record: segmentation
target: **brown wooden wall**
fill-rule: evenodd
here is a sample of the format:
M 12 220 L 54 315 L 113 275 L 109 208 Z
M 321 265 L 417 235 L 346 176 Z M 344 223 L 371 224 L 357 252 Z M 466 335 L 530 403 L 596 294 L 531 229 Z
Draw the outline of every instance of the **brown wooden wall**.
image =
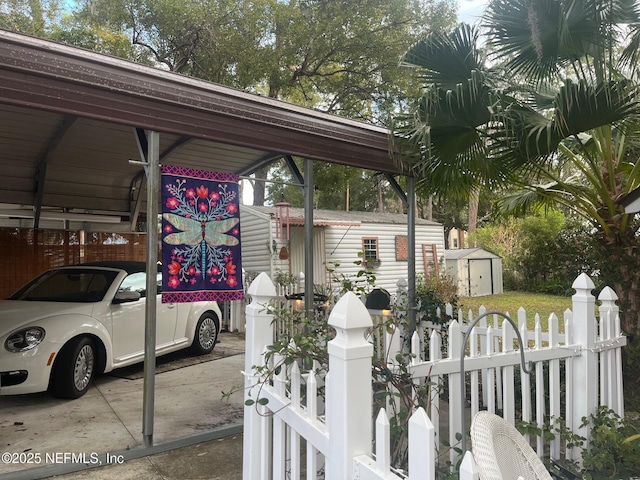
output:
M 104 233 L 83 233 L 75 231 L 20 229 L 18 228 L 0 228 L 0 298 L 6 298 L 34 277 L 51 268 L 87 262 L 107 260 L 133 260 L 146 261 L 146 235 L 137 233 L 118 234 Z

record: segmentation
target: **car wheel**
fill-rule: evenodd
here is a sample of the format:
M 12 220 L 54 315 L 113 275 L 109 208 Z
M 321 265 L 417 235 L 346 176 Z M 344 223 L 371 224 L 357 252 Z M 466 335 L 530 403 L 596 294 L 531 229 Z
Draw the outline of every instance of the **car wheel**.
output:
M 197 323 L 195 330 L 194 337 L 191 347 L 192 352 L 197 355 L 209 354 L 213 349 L 217 341 L 219 329 L 219 325 L 217 317 L 211 313 L 204 313 Z
M 52 391 L 53 395 L 60 398 L 75 399 L 85 394 L 90 387 L 96 370 L 96 354 L 94 342 L 90 339 L 86 337 L 79 337 L 71 341 L 63 347 L 54 366 L 52 382 Z

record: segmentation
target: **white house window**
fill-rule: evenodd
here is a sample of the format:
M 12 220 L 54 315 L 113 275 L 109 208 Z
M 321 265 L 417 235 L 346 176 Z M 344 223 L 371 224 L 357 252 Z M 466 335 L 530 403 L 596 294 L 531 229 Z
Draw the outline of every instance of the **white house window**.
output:
M 365 264 L 373 264 L 371 265 L 379 264 L 380 259 L 378 249 L 378 237 L 365 237 L 362 239 L 363 253 L 363 260 Z

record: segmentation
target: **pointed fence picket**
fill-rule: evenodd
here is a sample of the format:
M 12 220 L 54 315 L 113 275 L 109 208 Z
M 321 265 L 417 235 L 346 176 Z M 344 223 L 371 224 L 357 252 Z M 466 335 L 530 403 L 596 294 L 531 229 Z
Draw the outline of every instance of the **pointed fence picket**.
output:
M 329 318 L 329 323 L 336 331 L 336 337 L 328 343 L 330 370 L 325 379 L 324 415 L 319 411 L 318 384 L 314 369 L 301 373 L 299 364 L 295 362 L 288 366 L 275 354 L 269 366 L 274 375 L 263 377 L 256 367 L 265 364 L 264 353 L 274 338 L 273 316 L 269 311 L 269 300 L 275 296 L 275 288 L 266 274 L 260 274 L 248 289 L 253 301 L 247 307 L 247 331 L 243 475 L 244 479 L 336 479 L 359 478 L 363 480 L 417 478 L 435 480 L 435 462 L 433 457 L 435 450 L 435 437 L 431 423 L 423 409 L 418 409 L 409 420 L 409 475 L 392 471 L 390 459 L 391 438 L 388 418 L 384 409 L 380 410 L 376 424 L 376 453 L 372 452 L 372 402 L 373 392 L 371 372 L 372 345 L 365 338 L 365 333 L 372 328 L 371 318 L 363 304 L 354 294 L 348 293 L 336 304 Z M 399 347 L 390 331 L 387 340 Z
M 581 426 L 583 418 L 595 412 L 598 405 L 605 405 L 623 417 L 621 348 L 626 344 L 626 338 L 620 334 L 617 300 L 615 293 L 608 286 L 600 294 L 599 319 L 595 315 L 595 297 L 590 293 L 594 286 L 588 276 L 582 275 L 574 282 L 573 311 L 564 312 L 564 332 L 560 331 L 558 316 L 552 314 L 548 320 L 547 330 L 543 330 L 541 319 L 536 314 L 534 330 L 527 330 L 526 311 L 522 308 L 517 312 L 518 329 L 522 338 L 526 361 L 533 362 L 534 372 L 531 376 L 523 373 L 520 364 L 519 350 L 523 347 L 515 341 L 515 330 L 506 320 L 500 325 L 496 314 L 493 323 L 480 321 L 469 335 L 465 364 L 469 388 L 465 400 L 455 386 L 460 381 L 459 353 L 462 349 L 461 334 L 467 331 L 474 318 L 470 312 L 466 319 L 460 312 L 445 330 L 449 343 L 442 359 L 433 359 L 433 349 L 438 347 L 432 336 L 444 334 L 431 324 L 425 330 L 432 329 L 431 338 L 422 338 L 416 330 L 411 342 L 413 358 L 410 368 L 415 383 L 425 380 L 448 386 L 449 394 L 446 398 L 431 396 L 439 411 L 448 410 L 448 419 L 433 415 L 431 419 L 437 432 L 441 421 L 447 421 L 450 427 L 447 441 L 454 445 L 461 432 L 459 427 L 463 403 L 470 405 L 469 418 L 482 409 L 499 414 L 513 425 L 517 420 L 542 428 L 556 427 L 561 420 L 567 429 L 588 438 L 588 432 Z M 546 444 L 543 436 L 538 435 L 535 442 L 535 449 L 539 456 L 547 455 L 556 461 L 562 456 L 580 462 L 578 452 L 564 449 L 558 436 Z M 461 460 L 460 455 L 451 449 L 449 458 L 453 464 Z
M 408 472 L 395 471 L 390 460 L 391 432 L 386 410 L 381 409 L 373 423 L 372 355 L 375 349 L 389 358 L 388 368 L 398 368 L 393 352 L 402 349 L 401 326 L 379 326 L 388 319 L 387 313 L 375 312 L 376 327 L 360 299 L 349 292 L 336 304 L 329 317 L 329 323 L 336 331 L 335 338 L 328 343 L 329 371 L 324 380 L 324 396 L 319 396 L 321 380 L 316 374 L 317 366 L 303 371 L 297 361 L 287 366 L 278 355 L 272 357 L 270 365 L 272 375 L 265 377 L 256 367 L 264 364 L 264 353 L 274 340 L 273 314 L 268 305 L 277 293 L 267 274 L 260 274 L 249 287 L 251 302 L 246 308 L 247 328 L 246 338 L 244 451 L 243 478 L 276 480 L 293 479 L 434 479 L 438 460 L 447 457 L 453 466 L 460 462 L 460 480 L 478 479 L 472 455 L 468 454 L 462 459 L 453 447 L 443 456 L 442 445 L 447 441 L 454 447 L 462 430 L 461 413 L 470 418 L 482 408 L 497 413 L 513 424 L 520 421 L 543 428 L 562 418 L 569 430 L 588 438 L 588 431 L 580 427 L 582 417 L 592 414 L 598 405 L 606 405 L 623 417 L 621 349 L 627 342 L 621 334 L 615 293 L 606 287 L 601 293 L 597 319 L 591 281 L 585 274 L 574 281 L 573 309 L 563 313 L 563 330 L 557 316 L 552 314 L 544 331 L 538 315 L 533 330 L 527 330 L 527 312 L 521 308 L 517 313 L 517 325 L 523 344 L 518 343 L 513 326 L 498 315 L 485 317 L 469 330 L 476 317 L 460 313 L 446 328 L 421 322 L 409 342 L 413 357 L 408 366 L 414 384 L 428 386 L 428 404 L 416 405 L 409 422 Z M 558 459 L 562 456 L 580 462 L 579 451 L 572 451 L 555 439 L 548 445 L 537 435 L 534 446 L 538 454 Z M 522 371 L 520 349 L 524 350 L 526 361 L 533 364 L 534 372 L 529 376 Z M 463 397 L 460 366 L 462 351 L 466 383 Z

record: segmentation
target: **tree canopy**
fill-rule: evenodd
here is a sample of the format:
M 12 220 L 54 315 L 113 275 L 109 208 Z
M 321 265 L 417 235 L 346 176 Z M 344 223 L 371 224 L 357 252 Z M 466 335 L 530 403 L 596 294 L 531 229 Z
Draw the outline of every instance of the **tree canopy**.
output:
M 640 333 L 640 262 L 636 233 L 640 225 L 632 215 L 625 214 L 619 199 L 640 184 L 637 141 L 640 126 L 637 73 L 637 49 L 640 26 L 640 8 L 637 1 L 623 0 L 604 2 L 593 0 L 494 0 L 489 3 L 479 28 L 463 24 L 448 32 L 434 32 L 408 50 L 403 61 L 419 70 L 424 89 L 413 108 L 396 117 L 396 131 L 402 138 L 403 159 L 420 176 L 422 189 L 436 194 L 463 195 L 479 187 L 505 188 L 513 192 L 500 201 L 503 208 L 517 214 L 559 204 L 594 225 L 600 253 L 599 279 L 615 288 L 622 301 L 624 330 Z M 479 41 L 482 32 L 487 43 Z

